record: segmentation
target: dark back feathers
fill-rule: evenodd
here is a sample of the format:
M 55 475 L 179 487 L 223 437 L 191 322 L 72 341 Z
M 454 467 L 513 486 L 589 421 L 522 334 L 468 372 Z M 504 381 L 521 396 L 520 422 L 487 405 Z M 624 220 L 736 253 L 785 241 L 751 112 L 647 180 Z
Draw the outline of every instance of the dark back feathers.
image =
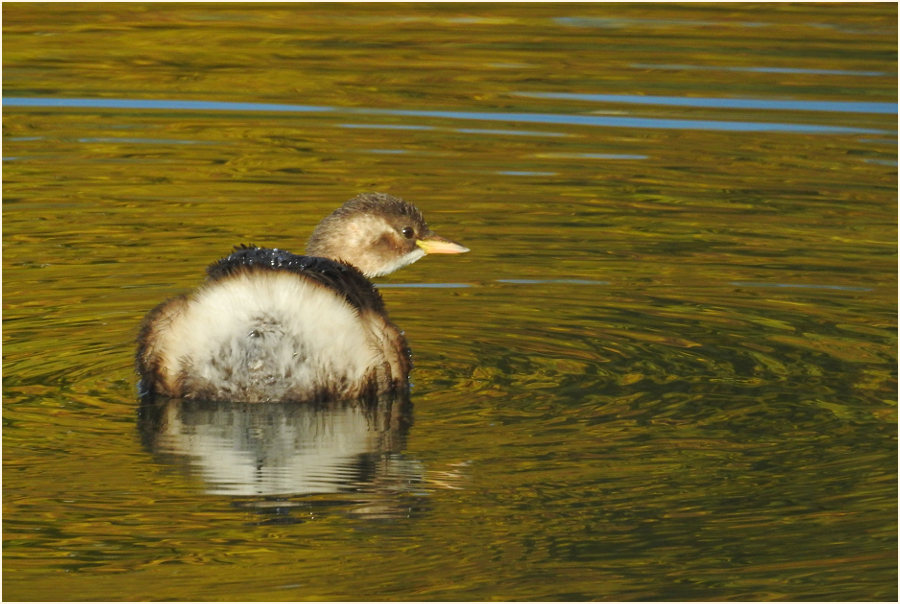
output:
M 361 272 L 351 265 L 321 257 L 297 255 L 284 250 L 241 245 L 230 255 L 217 261 L 207 268 L 208 281 L 217 281 L 242 271 L 265 270 L 290 272 L 311 280 L 344 296 L 348 303 L 360 310 L 373 310 L 384 313 L 384 305 L 378 290 Z

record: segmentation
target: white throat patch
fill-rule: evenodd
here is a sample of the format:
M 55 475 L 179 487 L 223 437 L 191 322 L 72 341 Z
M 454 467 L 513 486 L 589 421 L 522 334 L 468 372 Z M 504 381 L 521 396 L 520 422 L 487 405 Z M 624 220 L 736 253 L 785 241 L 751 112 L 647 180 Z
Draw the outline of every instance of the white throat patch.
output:
M 417 247 L 405 255 L 400 257 L 394 262 L 389 265 L 384 266 L 380 271 L 366 275 L 372 277 L 377 277 L 386 275 L 415 262 L 419 259 L 425 256 L 425 251 Z

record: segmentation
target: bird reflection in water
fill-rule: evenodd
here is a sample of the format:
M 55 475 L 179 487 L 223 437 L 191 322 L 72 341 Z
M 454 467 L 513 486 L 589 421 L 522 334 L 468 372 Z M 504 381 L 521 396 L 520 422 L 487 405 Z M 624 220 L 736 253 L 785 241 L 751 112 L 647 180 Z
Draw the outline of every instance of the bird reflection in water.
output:
M 139 427 L 143 443 L 160 461 L 184 467 L 189 475 L 201 477 L 207 493 L 234 497 L 235 505 L 253 510 L 265 516 L 263 522 L 297 522 L 316 515 L 325 506 L 345 506 L 354 514 L 372 518 L 395 518 L 409 515 L 411 506 L 421 505 L 423 464 L 402 454 L 411 420 L 411 404 L 406 393 L 369 400 L 339 401 L 312 404 L 211 402 L 160 398 L 143 400 L 139 411 Z

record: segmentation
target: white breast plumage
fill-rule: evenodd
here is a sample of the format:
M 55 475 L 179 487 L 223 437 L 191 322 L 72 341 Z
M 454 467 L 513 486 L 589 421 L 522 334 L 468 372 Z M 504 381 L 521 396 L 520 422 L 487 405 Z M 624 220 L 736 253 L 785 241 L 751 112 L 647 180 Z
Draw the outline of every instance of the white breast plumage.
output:
M 158 333 L 165 373 L 182 382 L 181 389 L 209 394 L 203 398 L 252 401 L 314 398 L 319 390 L 351 395 L 352 385 L 359 383 L 371 369 L 378 353 L 357 312 L 338 294 L 292 273 L 273 271 L 242 272 L 200 288 L 167 324 L 168 328 Z

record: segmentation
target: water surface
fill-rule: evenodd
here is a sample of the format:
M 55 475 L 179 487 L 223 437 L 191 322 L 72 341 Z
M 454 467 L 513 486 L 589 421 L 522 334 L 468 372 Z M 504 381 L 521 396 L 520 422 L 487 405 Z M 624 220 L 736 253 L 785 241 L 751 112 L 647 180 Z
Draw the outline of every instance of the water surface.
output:
M 3 11 L 3 589 L 7 600 L 443 600 L 895 600 L 897 596 L 897 122 L 896 5 L 650 5 L 557 4 L 324 5 L 6 4 Z M 316 407 L 166 402 L 139 407 L 131 360 L 141 316 L 161 300 L 196 286 L 206 266 L 242 242 L 300 251 L 317 220 L 360 191 L 386 191 L 418 203 L 435 230 L 472 248 L 464 257 L 430 257 L 378 282 L 393 320 L 405 330 L 415 361 L 411 399 Z

